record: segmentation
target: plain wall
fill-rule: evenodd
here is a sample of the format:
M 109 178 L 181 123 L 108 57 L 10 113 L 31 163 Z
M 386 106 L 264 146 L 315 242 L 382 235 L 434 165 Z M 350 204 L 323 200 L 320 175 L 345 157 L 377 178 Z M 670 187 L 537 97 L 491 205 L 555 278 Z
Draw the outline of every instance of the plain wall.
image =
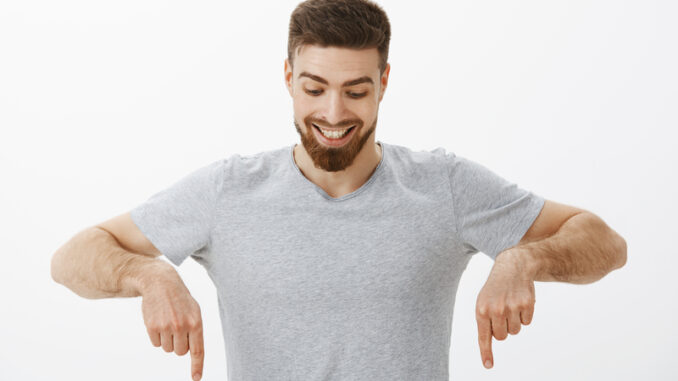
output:
M 678 121 L 678 3 L 672 0 L 462 1 L 380 1 L 392 24 L 390 83 L 380 108 L 376 139 L 425 151 L 441 147 L 482 164 L 502 176 L 546 198 L 592 211 L 628 241 L 628 263 L 592 285 L 537 282 L 534 321 L 502 342 L 493 339 L 494 369 L 483 368 L 476 337 L 475 300 L 491 269 L 492 259 L 481 253 L 473 257 L 459 284 L 451 337 L 450 370 L 452 380 L 665 380 L 678 377 L 673 356 L 678 327 L 675 323 L 678 257 L 675 247 L 678 155 L 674 151 Z M 231 2 L 217 1 L 189 2 L 143 0 L 108 2 L 42 0 L 0 2 L 0 246 L 5 265 L 0 266 L 0 380 L 190 380 L 190 355 L 181 357 L 152 346 L 143 323 L 140 298 L 85 300 L 50 279 L 50 257 L 78 231 L 127 211 L 200 166 L 234 153 L 251 154 L 300 141 L 292 123 L 292 102 L 282 80 L 289 16 L 298 1 Z M 202 267 L 190 258 L 177 269 L 202 309 L 206 347 L 204 380 L 226 380 L 226 362 L 215 289 Z

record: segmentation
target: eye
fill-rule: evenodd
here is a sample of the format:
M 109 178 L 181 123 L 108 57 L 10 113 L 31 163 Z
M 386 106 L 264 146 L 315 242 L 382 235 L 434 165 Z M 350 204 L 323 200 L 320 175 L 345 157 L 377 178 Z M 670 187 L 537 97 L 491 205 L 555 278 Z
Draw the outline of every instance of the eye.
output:
M 347 94 L 353 98 L 361 98 L 367 94 L 367 92 L 360 93 L 356 93 L 350 92 Z
M 360 93 L 348 92 L 346 93 L 352 98 L 356 99 L 364 97 L 367 93 L 367 92 Z M 323 90 L 314 90 L 304 89 L 307 94 L 314 96 L 318 96 L 322 94 Z

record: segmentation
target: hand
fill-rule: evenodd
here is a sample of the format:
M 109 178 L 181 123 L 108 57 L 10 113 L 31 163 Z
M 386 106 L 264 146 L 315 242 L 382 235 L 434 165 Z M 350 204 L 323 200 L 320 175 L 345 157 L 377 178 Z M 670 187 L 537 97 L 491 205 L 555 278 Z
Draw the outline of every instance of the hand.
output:
M 502 252 L 496 259 L 488 279 L 478 295 L 476 309 L 476 318 L 478 326 L 478 338 L 482 360 L 485 367 L 489 369 L 493 366 L 492 343 L 492 335 L 498 340 L 504 340 L 507 336 L 507 332 L 513 335 L 519 333 L 522 324 L 529 325 L 534 313 L 535 296 L 534 279 L 527 273 L 519 252 L 515 252 Z
M 169 279 L 165 278 L 155 279 L 150 286 L 145 288 L 142 297 L 142 313 L 149 337 L 155 347 L 162 346 L 166 352 L 174 352 L 181 357 L 190 349 L 191 355 L 191 368 L 192 380 L 196 381 L 200 380 L 203 371 L 204 351 L 202 323 L 200 307 L 178 276 Z

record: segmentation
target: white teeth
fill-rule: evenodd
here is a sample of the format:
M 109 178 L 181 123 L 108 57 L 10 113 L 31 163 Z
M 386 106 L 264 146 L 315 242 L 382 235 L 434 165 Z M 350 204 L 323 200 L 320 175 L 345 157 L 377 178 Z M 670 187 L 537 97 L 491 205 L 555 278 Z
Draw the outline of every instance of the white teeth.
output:
M 345 128 L 347 129 L 337 131 L 333 130 L 325 130 L 321 128 L 319 128 L 322 133 L 325 137 L 333 139 L 337 139 L 342 137 L 347 133 L 350 128 Z

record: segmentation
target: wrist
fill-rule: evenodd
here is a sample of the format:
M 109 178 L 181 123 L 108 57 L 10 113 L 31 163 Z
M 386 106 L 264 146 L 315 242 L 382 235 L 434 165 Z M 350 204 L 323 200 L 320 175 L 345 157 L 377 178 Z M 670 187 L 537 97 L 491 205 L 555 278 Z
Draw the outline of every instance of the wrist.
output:
M 174 268 L 168 263 L 158 259 L 136 254 L 129 254 L 133 256 L 126 263 L 121 273 L 120 282 L 121 290 L 125 290 L 135 296 L 142 296 L 148 292 L 153 288 L 167 281 L 172 281 L 179 277 Z
M 496 258 L 495 265 L 502 266 L 510 266 L 516 271 L 524 277 L 531 280 L 535 280 L 538 272 L 538 267 L 536 262 L 534 259 L 530 250 L 525 248 L 519 248 L 515 247 L 500 253 Z

